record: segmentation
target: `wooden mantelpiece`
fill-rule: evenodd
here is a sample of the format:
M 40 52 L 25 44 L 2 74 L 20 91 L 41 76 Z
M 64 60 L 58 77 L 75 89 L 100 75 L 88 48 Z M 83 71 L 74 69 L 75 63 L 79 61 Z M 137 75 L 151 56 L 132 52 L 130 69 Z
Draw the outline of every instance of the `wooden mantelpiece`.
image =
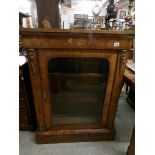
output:
M 99 31 L 77 30 L 44 29 L 20 29 L 20 34 L 23 40 L 23 46 L 27 52 L 32 86 L 37 118 L 38 128 L 36 135 L 37 143 L 48 143 L 65 142 L 86 141 L 109 140 L 113 140 L 115 135 L 114 124 L 115 116 L 119 97 L 122 85 L 127 55 L 127 51 L 132 48 L 132 40 L 134 37 L 134 31 Z M 48 62 L 56 58 L 62 58 L 63 61 L 70 59 L 75 59 L 75 58 L 84 60 L 85 59 L 98 60 L 103 59 L 108 61 L 108 76 L 105 88 L 104 98 L 101 110 L 102 111 L 100 121 L 95 123 L 75 124 L 53 124 L 54 120 L 53 103 L 51 103 L 53 97 L 51 94 L 48 70 Z M 88 80 L 89 82 L 93 76 L 95 82 L 96 78 L 100 79 L 100 74 L 88 73 L 82 74 L 82 76 L 88 76 Z M 81 76 L 81 72 L 80 74 L 73 74 L 76 75 Z M 70 76 L 70 74 L 66 74 L 64 75 Z M 88 102 L 91 99 L 87 98 Z M 82 97 L 80 101 L 83 101 Z

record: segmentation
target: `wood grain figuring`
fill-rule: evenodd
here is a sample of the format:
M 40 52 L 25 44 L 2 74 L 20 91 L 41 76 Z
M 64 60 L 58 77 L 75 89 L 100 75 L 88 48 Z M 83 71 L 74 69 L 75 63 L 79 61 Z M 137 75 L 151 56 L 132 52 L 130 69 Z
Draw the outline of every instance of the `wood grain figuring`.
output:
M 114 134 L 115 134 L 114 130 L 104 129 L 86 129 L 82 130 L 75 129 L 77 130 L 62 130 L 46 131 L 40 132 L 39 130 L 36 134 L 36 141 L 38 144 L 51 143 L 69 142 L 79 142 L 84 141 L 82 142 L 93 141 L 101 141 L 105 140 L 105 141 L 109 140 L 113 140 L 114 138 Z
M 117 109 L 118 103 L 119 98 L 123 82 L 123 77 L 125 69 L 125 63 L 127 60 L 127 51 L 126 49 L 126 53 L 124 57 L 124 62 L 121 66 L 120 64 L 122 60 L 121 59 L 121 54 L 123 53 L 119 52 L 118 57 L 118 59 L 115 72 L 115 77 L 112 93 L 110 102 L 109 107 L 110 105 L 108 115 L 107 127 L 110 128 L 114 128 L 114 122 Z M 121 67 L 121 71 L 120 73 L 120 69 Z
M 129 40 L 127 39 L 114 39 L 110 41 L 108 40 L 110 39 L 105 39 L 99 40 L 98 38 L 94 38 L 92 39 L 86 40 L 83 38 L 74 38 L 73 37 L 72 42 L 70 38 L 68 39 L 64 37 L 65 38 L 56 38 L 56 36 L 52 36 L 54 37 L 49 40 L 48 38 L 40 38 L 39 42 L 38 39 L 38 37 L 30 42 L 27 40 L 25 40 L 25 42 L 28 41 L 29 47 L 32 48 L 42 48 L 40 47 L 47 48 L 60 48 L 60 44 L 62 44 L 61 48 L 68 48 L 77 49 L 75 48 L 84 49 L 82 48 L 89 49 L 114 49 L 112 48 L 119 49 L 125 49 L 129 47 L 129 45 L 125 43 Z M 116 42 L 121 42 L 120 46 L 118 47 L 114 47 L 114 43 Z
M 132 48 L 132 40 L 134 37 L 134 31 L 106 31 L 72 30 L 48 29 L 20 29 L 20 34 L 23 38 L 24 46 L 28 53 L 30 52 L 29 49 L 34 49 L 33 53 L 35 60 L 35 66 L 36 72 L 34 72 L 34 65 L 32 65 L 32 59 L 28 56 L 32 84 L 36 110 L 37 114 L 38 127 L 41 122 L 41 124 L 37 131 L 36 136 L 37 143 L 45 143 L 68 142 L 85 141 L 108 140 L 113 140 L 115 135 L 114 128 L 114 123 L 118 102 L 123 80 L 123 77 L 127 55 L 128 50 Z M 59 117 L 59 123 L 54 124 L 53 122 L 56 118 L 52 113 L 52 102 L 53 97 L 50 92 L 51 87 L 49 82 L 48 65 L 49 60 L 56 58 L 66 58 L 99 59 L 103 58 L 107 60 L 109 64 L 108 79 L 105 86 L 106 86 L 105 92 L 103 96 L 105 95 L 103 102 L 102 115 L 100 122 L 93 123 L 77 124 L 62 124 Z M 91 73 L 89 77 L 87 73 L 80 73 L 75 75 L 82 78 L 87 76 L 88 80 L 87 83 L 92 81 L 88 78 L 93 78 L 96 83 L 98 82 L 100 77 L 97 73 Z M 85 96 L 84 102 L 88 102 L 91 98 L 91 102 L 97 103 L 96 98 L 92 95 L 91 97 Z M 60 102 L 66 99 L 71 99 L 70 96 L 65 96 L 61 99 L 58 94 L 55 98 Z M 78 88 L 75 83 L 70 83 L 70 88 L 71 86 L 75 89 Z M 74 78 L 75 74 L 71 75 L 73 73 L 69 73 L 64 76 L 66 76 Z M 75 98 L 79 95 L 79 97 L 82 101 L 82 97 L 76 91 Z M 81 101 L 76 99 L 76 102 Z M 87 107 L 91 105 L 86 104 Z M 67 116 L 63 117 L 67 119 Z
M 36 31 L 27 31 L 29 33 L 25 33 L 25 30 L 21 29 L 23 36 L 25 35 L 28 36 L 23 38 L 25 45 L 26 45 L 30 48 L 66 48 L 77 49 L 77 48 L 82 49 L 108 49 L 125 49 L 130 47 L 132 42 L 131 37 L 132 39 L 133 32 L 122 32 L 118 31 L 116 34 L 115 31 L 101 31 L 79 30 L 79 34 L 77 30 L 73 31 L 74 30 L 68 30 L 50 29 L 52 30 L 44 29 L 40 29 L 40 31 L 37 29 Z M 119 42 L 121 46 L 115 46 L 114 48 L 114 43 L 116 43 Z M 29 35 L 30 32 L 34 35 L 36 36 L 32 39 L 31 35 Z M 61 47 L 60 46 L 61 43 Z

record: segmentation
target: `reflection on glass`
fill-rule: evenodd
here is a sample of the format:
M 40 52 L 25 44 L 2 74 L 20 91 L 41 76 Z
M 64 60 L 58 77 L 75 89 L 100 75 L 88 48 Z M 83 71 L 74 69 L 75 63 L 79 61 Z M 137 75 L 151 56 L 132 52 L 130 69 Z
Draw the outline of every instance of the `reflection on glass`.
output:
M 101 121 L 101 116 L 103 107 L 105 91 L 108 75 L 109 66 L 108 65 L 108 61 L 105 59 L 94 59 L 72 58 L 56 58 L 50 60 L 48 64 L 48 72 L 50 88 L 51 97 L 52 111 L 52 117 L 53 125 L 60 124 L 81 124 L 96 123 Z

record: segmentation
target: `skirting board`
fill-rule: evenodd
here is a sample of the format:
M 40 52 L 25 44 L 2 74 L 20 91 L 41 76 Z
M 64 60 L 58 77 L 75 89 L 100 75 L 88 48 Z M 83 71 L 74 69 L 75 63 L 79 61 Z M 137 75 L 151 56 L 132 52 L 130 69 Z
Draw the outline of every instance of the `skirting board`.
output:
M 37 131 L 36 134 L 36 140 L 37 144 L 57 143 L 74 142 L 78 142 L 95 141 L 109 141 L 114 140 L 115 134 L 115 133 L 114 129 L 107 129 L 103 128 L 101 129 L 88 129 L 68 130 L 59 130 L 41 131 Z

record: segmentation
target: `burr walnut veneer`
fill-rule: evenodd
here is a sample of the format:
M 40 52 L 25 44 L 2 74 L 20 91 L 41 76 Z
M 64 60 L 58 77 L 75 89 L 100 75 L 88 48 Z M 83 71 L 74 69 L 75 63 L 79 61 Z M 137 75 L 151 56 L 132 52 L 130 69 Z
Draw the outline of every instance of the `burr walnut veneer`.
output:
M 132 48 L 132 40 L 134 36 L 134 32 L 130 31 L 99 31 L 77 30 L 44 29 L 20 29 L 20 35 L 23 41 L 23 47 L 27 52 L 32 86 L 38 125 L 38 129 L 36 133 L 36 137 L 37 143 L 75 142 L 82 141 L 113 140 L 115 135 L 114 124 L 118 101 L 122 85 L 127 55 L 127 51 Z

